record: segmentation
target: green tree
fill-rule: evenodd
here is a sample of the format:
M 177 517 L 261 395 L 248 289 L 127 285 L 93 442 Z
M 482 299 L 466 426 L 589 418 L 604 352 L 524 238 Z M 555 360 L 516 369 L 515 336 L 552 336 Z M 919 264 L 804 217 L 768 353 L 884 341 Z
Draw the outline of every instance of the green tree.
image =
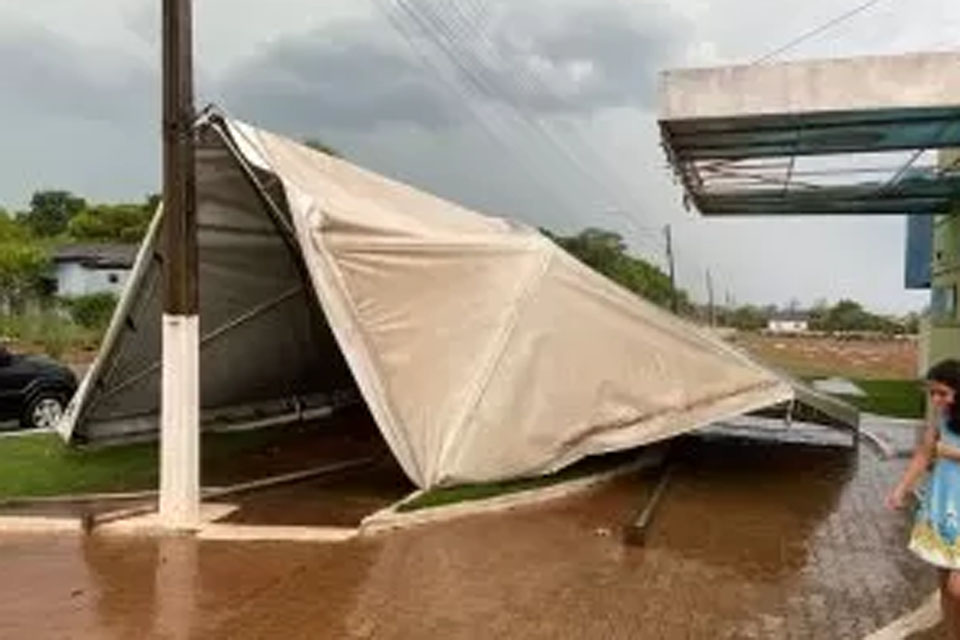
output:
M 653 265 L 643 260 L 629 255 L 625 242 L 619 234 L 601 229 L 589 228 L 574 236 L 569 237 L 557 236 L 546 230 L 540 230 L 550 239 L 589 267 L 648 300 L 663 307 L 670 307 L 674 294 L 669 276 Z M 690 312 L 692 306 L 686 293 L 678 289 L 677 294 L 679 311 Z
M 751 305 L 744 305 L 731 310 L 723 310 L 719 318 L 721 325 L 747 331 L 754 331 L 762 329 L 766 327 L 770 316 L 767 311 L 758 307 Z
M 74 195 L 68 191 L 56 190 L 34 192 L 30 205 L 29 211 L 22 215 L 23 220 L 36 237 L 54 237 L 65 232 L 71 219 L 86 208 L 86 203 L 84 199 Z
M 4 210 L 0 208 L 0 311 L 19 305 L 30 295 L 39 292 L 43 277 L 48 266 L 47 254 L 41 245 L 32 238 L 29 230 L 17 219 Z
M 0 243 L 26 239 L 29 235 L 29 230 L 16 218 L 11 215 L 4 209 L 0 207 Z
M 915 335 L 920 332 L 920 325 L 921 315 L 915 312 L 910 312 L 902 320 L 900 324 L 902 325 L 904 333 Z
M 815 308 L 811 313 L 811 328 L 815 330 L 834 332 L 846 332 L 859 331 L 893 333 L 900 333 L 904 331 L 904 327 L 899 323 L 885 317 L 869 312 L 858 302 L 844 298 L 832 306 Z
M 43 278 L 49 265 L 47 252 L 37 243 L 31 240 L 19 239 L 15 240 L 0 240 L 0 308 L 4 309 L 20 305 L 29 297 L 40 292 Z
M 147 196 L 144 206 L 151 216 L 154 215 L 162 200 L 161 194 L 156 193 L 152 193 Z
M 102 331 L 106 329 L 112 316 L 117 303 L 117 297 L 111 293 L 97 293 L 76 297 L 65 301 L 74 322 L 80 326 L 90 329 L 96 329 Z
M 70 237 L 77 240 L 111 242 L 134 243 L 139 242 L 145 234 L 154 213 L 147 205 L 123 204 L 116 205 L 98 205 L 87 209 L 72 219 L 67 228 Z

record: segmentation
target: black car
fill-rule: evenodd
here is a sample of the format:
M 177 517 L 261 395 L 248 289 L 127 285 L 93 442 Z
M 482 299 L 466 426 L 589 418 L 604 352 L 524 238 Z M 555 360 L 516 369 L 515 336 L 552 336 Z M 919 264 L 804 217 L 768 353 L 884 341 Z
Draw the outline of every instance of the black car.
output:
M 0 344 L 0 422 L 18 420 L 23 428 L 51 428 L 55 427 L 77 387 L 76 377 L 68 368 L 46 357 L 12 354 Z

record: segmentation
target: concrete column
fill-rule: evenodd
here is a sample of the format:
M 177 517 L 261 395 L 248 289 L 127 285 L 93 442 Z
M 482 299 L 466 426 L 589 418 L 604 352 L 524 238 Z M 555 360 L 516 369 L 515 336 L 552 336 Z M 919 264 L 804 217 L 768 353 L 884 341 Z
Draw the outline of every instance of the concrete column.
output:
M 175 530 L 190 530 L 198 527 L 200 498 L 199 429 L 199 316 L 183 316 L 164 314 L 163 321 L 160 462 L 160 519 L 164 527 Z

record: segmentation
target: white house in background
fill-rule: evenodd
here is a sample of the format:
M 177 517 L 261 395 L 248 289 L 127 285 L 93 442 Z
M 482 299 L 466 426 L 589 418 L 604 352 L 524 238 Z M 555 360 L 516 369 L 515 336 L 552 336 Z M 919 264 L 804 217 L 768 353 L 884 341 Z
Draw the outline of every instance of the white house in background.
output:
M 773 315 L 768 319 L 767 330 L 772 333 L 783 334 L 789 334 L 804 333 L 809 330 L 809 319 L 807 315 L 799 312 L 784 312 Z
M 76 244 L 59 247 L 53 256 L 55 294 L 64 297 L 73 297 L 101 293 L 112 293 L 119 296 L 125 285 L 132 269 L 137 251 L 137 245 L 110 244 Z

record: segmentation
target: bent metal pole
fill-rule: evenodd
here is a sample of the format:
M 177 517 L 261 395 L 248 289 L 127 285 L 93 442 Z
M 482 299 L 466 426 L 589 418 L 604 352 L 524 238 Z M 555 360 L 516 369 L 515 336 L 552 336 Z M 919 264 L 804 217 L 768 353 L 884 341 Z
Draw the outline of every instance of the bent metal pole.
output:
M 193 529 L 199 522 L 199 342 L 196 211 L 193 123 L 195 115 L 193 101 L 191 0 L 163 0 L 163 223 L 165 238 L 163 247 L 164 301 L 162 327 L 162 366 L 160 428 L 160 522 L 163 527 L 176 530 Z

